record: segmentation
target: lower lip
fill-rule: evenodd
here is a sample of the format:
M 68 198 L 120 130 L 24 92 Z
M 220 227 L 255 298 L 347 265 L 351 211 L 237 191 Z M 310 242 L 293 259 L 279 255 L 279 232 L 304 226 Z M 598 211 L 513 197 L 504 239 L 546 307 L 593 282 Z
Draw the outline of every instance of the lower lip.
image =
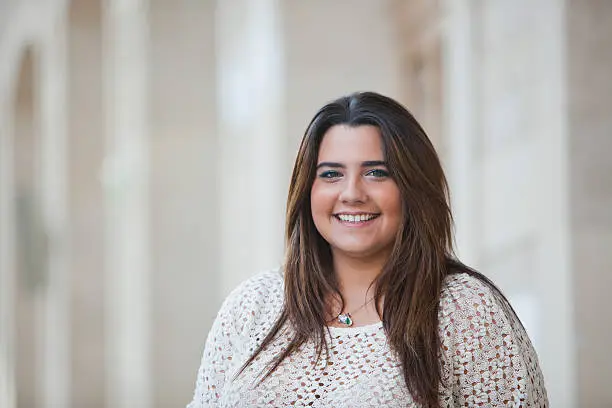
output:
M 355 222 L 344 221 L 335 216 L 334 215 L 334 219 L 340 223 L 341 225 L 349 227 L 362 227 L 370 225 L 372 223 L 380 217 L 378 216 L 376 217 L 365 221 L 361 221 Z

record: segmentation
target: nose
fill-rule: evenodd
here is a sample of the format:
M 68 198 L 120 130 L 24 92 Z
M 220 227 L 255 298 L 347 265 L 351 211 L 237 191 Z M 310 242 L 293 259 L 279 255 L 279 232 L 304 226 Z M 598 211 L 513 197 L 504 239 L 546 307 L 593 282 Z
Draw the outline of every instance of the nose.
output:
M 342 189 L 339 196 L 339 200 L 344 203 L 364 203 L 367 199 L 367 193 L 365 190 L 360 177 L 347 177 L 341 187 Z

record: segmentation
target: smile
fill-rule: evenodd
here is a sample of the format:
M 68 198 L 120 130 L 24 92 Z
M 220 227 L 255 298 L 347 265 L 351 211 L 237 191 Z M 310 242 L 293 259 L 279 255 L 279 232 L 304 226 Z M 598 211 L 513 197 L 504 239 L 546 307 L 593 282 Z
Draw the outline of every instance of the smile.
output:
M 334 216 L 341 221 L 345 222 L 354 223 L 360 223 L 372 220 L 378 217 L 381 214 L 362 213 L 364 214 L 335 214 Z

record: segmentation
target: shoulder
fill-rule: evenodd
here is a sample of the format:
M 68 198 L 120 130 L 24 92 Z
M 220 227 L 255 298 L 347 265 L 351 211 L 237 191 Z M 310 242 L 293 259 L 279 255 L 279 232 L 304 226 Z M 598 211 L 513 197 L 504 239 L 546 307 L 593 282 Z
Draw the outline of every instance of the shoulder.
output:
M 471 314 L 485 309 L 490 312 L 498 312 L 505 313 L 508 307 L 507 303 L 502 297 L 500 293 L 484 281 L 466 273 L 458 273 L 447 276 L 442 287 L 440 299 L 440 314 L 442 319 L 454 313 L 467 314 Z
M 441 333 L 443 337 L 452 333 L 462 333 L 466 335 L 479 336 L 501 335 L 505 336 L 511 333 L 524 335 L 523 327 L 511 306 L 498 289 L 492 285 L 474 276 L 464 273 L 458 273 L 447 277 L 442 288 L 438 315 Z
M 525 354 L 530 355 L 534 352 L 529 338 L 517 316 L 508 302 L 495 287 L 476 277 L 465 274 L 458 274 L 448 277 L 442 292 L 439 313 L 439 332 L 444 349 L 473 353 L 477 351 L 482 354 L 492 353 L 498 357 L 506 352 L 508 359 L 520 359 Z M 517 362 L 512 362 L 517 367 L 524 364 Z M 506 350 L 502 354 L 501 349 Z
M 278 293 L 282 295 L 283 288 L 283 275 L 280 269 L 272 269 L 274 270 L 263 271 L 256 274 L 240 283 L 229 295 L 227 299 L 236 299 L 257 297 L 265 297 L 269 295 Z
M 253 325 L 271 325 L 278 316 L 282 308 L 284 296 L 283 281 L 283 276 L 280 269 L 276 269 L 258 273 L 247 279 L 237 286 L 226 298 L 219 313 L 220 315 L 224 315 L 232 321 L 235 327 L 238 332 L 243 332 Z
M 441 366 L 444 382 L 452 387 L 455 400 L 463 406 L 505 406 L 508 401 L 522 401 L 522 406 L 529 407 L 539 406 L 542 401 L 546 402 L 546 391 L 536 352 L 525 330 L 508 302 L 495 287 L 476 277 L 463 273 L 447 276 L 444 283 L 440 299 L 439 318 L 439 333 L 442 347 Z M 481 384 L 477 390 L 473 384 Z

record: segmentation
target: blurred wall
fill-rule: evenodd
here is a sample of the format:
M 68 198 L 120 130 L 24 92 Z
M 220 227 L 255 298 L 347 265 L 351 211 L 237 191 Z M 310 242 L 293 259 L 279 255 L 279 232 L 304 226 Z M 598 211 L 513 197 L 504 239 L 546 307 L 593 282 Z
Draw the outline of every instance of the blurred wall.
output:
M 612 194 L 612 97 L 612 1 L 568 1 L 567 26 L 567 62 L 568 95 L 567 99 L 569 134 L 569 191 L 571 212 L 570 225 L 572 240 L 572 262 L 576 328 L 577 387 L 580 404 L 585 407 L 612 406 L 612 353 L 604 352 L 612 342 L 612 321 L 607 304 L 609 296 L 608 288 L 612 287 Z
M 249 1 L 228 3 L 200 2 L 74 0 L 50 2 L 46 14 L 33 2 L 2 4 L 12 11 L 1 51 L 4 61 L 13 61 L 3 75 L 2 146 L 2 182 L 2 253 L 10 256 L 21 243 L 15 234 L 25 227 L 11 215 L 21 210 L 12 181 L 19 168 L 30 166 L 31 180 L 42 193 L 35 204 L 42 208 L 43 234 L 50 239 L 48 256 L 56 260 L 41 267 L 48 278 L 31 301 L 39 307 L 23 308 L 24 293 L 16 286 L 22 274 L 12 256 L 2 257 L 3 318 L 2 322 L 3 368 L 3 406 L 175 406 L 189 401 L 206 333 L 224 296 L 238 283 L 258 270 L 276 267 L 282 260 L 284 204 L 291 163 L 309 117 L 327 100 L 358 89 L 373 89 L 401 98 L 401 74 L 395 51 L 396 31 L 387 23 L 391 10 L 388 3 L 363 2 L 350 15 L 341 3 L 320 14 L 320 5 Z M 14 92 L 25 47 L 31 43 L 44 57 L 29 64 L 30 110 L 45 117 L 40 133 L 26 139 L 17 128 L 13 133 Z M 324 17 L 323 31 L 312 31 L 312 19 Z M 365 26 L 369 26 L 369 42 L 357 39 Z M 374 50 L 375 65 L 360 50 Z M 35 151 L 41 154 L 26 161 Z
M 446 133 L 449 143 L 449 173 L 455 209 L 459 255 L 497 282 L 510 299 L 524 323 L 539 354 L 553 406 L 575 406 L 575 337 L 573 316 L 574 296 L 572 281 L 568 191 L 568 129 L 566 97 L 567 85 L 565 74 L 565 9 L 562 2 L 481 2 L 449 2 L 449 30 L 447 38 L 448 118 Z
M 612 363 L 601 349 L 612 342 L 611 319 L 605 307 L 605 289 L 610 283 L 609 247 L 612 230 L 608 208 L 612 208 L 610 158 L 606 153 L 611 141 L 612 125 L 609 121 L 611 72 L 609 20 L 612 14 L 609 2 L 492 2 L 448 1 L 447 6 L 445 97 L 446 114 L 447 163 L 453 191 L 459 253 L 466 260 L 493 278 L 507 294 L 530 333 L 540 356 L 552 407 L 603 407 L 612 404 L 608 383 L 611 376 Z
M 106 357 L 104 308 L 105 304 L 105 238 L 106 230 L 104 200 L 105 194 L 100 172 L 106 155 L 104 100 L 103 10 L 101 1 L 71 2 L 60 22 L 67 25 L 65 34 L 66 48 L 66 162 L 66 188 L 69 259 L 68 270 L 70 286 L 69 312 L 72 330 L 68 332 L 71 361 L 70 398 L 74 406 L 85 406 L 91 401 L 104 401 L 106 382 L 103 368 Z
M 219 229 L 224 223 L 218 217 L 219 212 L 218 187 L 221 182 L 217 164 L 217 129 L 216 82 L 214 30 L 215 3 L 207 1 L 192 1 L 172 2 L 164 0 L 154 0 L 149 3 L 149 27 L 150 43 L 146 58 L 149 71 L 147 82 L 148 91 L 150 212 L 151 334 L 152 406 L 164 407 L 181 405 L 190 394 L 193 381 L 193 367 L 199 359 L 207 328 L 211 324 L 221 300 L 219 285 L 222 275 L 219 266 Z
M 441 154 L 451 185 L 459 256 L 493 278 L 509 296 L 537 346 L 553 407 L 598 407 L 612 404 L 609 386 L 612 363 L 602 351 L 612 340 L 612 326 L 604 306 L 610 281 L 612 233 L 612 170 L 606 153 L 610 145 L 612 42 L 610 3 L 549 0 L 538 2 L 449 0 L 315 1 L 264 0 L 206 1 L 132 0 L 0 1 L 0 190 L 0 407 L 179 407 L 190 399 L 205 337 L 222 300 L 237 284 L 257 271 L 276 267 L 282 260 L 285 198 L 292 165 L 302 133 L 317 109 L 332 98 L 357 90 L 375 90 L 401 100 L 421 120 Z

